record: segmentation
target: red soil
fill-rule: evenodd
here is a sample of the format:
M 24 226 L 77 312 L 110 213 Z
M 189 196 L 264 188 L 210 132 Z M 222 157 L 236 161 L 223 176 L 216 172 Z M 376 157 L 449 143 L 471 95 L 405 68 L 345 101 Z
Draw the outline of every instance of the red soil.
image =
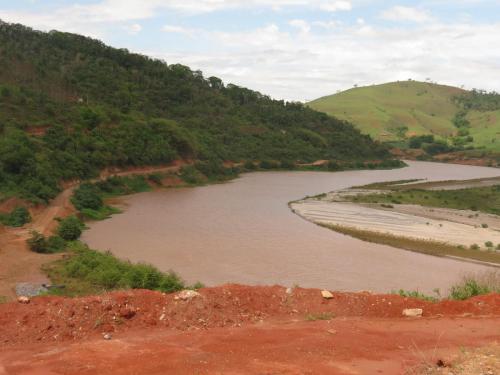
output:
M 319 290 L 296 288 L 288 295 L 283 287 L 254 287 L 228 285 L 221 287 L 201 289 L 201 296 L 188 301 L 176 300 L 174 295 L 148 291 L 128 291 L 75 299 L 52 297 L 39 297 L 26 304 L 13 303 L 0 305 L 0 374 L 211 374 L 375 374 L 379 370 L 386 374 L 400 374 L 408 366 L 452 352 L 452 347 L 484 345 L 500 339 L 500 294 L 472 298 L 465 302 L 449 301 L 433 303 L 392 295 L 372 295 L 368 293 L 335 293 L 332 300 L 323 299 Z M 402 309 L 421 307 L 424 312 L 422 318 L 406 318 L 402 316 Z M 112 341 L 102 340 L 104 332 L 112 334 Z M 306 321 L 322 317 L 330 320 Z

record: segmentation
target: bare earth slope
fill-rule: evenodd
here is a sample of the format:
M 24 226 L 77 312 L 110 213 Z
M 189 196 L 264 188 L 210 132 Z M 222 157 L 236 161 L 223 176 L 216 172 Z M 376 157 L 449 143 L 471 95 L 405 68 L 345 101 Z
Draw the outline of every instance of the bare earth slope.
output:
M 319 290 L 296 288 L 288 291 L 282 287 L 252 287 L 228 285 L 222 287 L 201 289 L 200 296 L 185 301 L 170 295 L 146 291 L 117 292 L 100 296 L 72 299 L 45 297 L 36 298 L 26 305 L 15 303 L 0 305 L 0 374 L 340 374 L 402 374 L 425 361 L 433 363 L 457 352 L 457 348 L 488 345 L 500 339 L 500 294 L 473 298 L 464 302 L 450 301 L 431 303 L 393 295 L 372 295 L 368 293 L 333 293 L 333 299 L 323 299 Z M 403 308 L 423 308 L 423 318 L 402 317 Z M 112 335 L 111 340 L 103 340 L 104 332 Z

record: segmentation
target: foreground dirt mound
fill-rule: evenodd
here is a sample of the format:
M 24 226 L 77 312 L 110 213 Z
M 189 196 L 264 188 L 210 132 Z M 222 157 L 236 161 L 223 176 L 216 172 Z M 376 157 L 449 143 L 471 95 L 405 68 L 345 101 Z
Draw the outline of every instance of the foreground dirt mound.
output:
M 429 370 L 441 363 L 445 363 L 462 348 L 485 346 L 500 340 L 500 295 L 496 294 L 474 298 L 463 302 L 449 301 L 433 303 L 392 295 L 372 295 L 368 293 L 326 293 L 313 289 L 227 285 L 220 287 L 169 294 L 140 290 L 119 292 L 83 298 L 38 297 L 25 304 L 16 302 L 0 305 L 0 375 L 93 374 L 105 375 L 132 374 L 164 375 L 169 374 L 324 374 L 341 375 L 364 374 L 423 374 L 419 369 Z M 403 316 L 403 309 L 423 309 L 422 317 L 411 318 Z
M 334 293 L 331 299 L 324 299 L 319 290 L 298 288 L 288 289 L 281 287 L 251 287 L 235 285 L 211 288 L 205 288 L 192 295 L 168 294 L 143 290 L 116 292 L 103 295 L 82 298 L 40 297 L 32 299 L 29 304 L 13 303 L 0 305 L 0 346 L 41 342 L 51 342 L 80 340 L 107 333 L 116 333 L 147 328 L 185 330 L 225 327 L 234 327 L 267 321 L 281 321 L 293 319 L 297 321 L 318 320 L 347 317 L 403 319 L 402 310 L 410 308 L 423 308 L 423 317 L 445 317 L 500 316 L 500 294 L 494 294 L 473 298 L 466 301 L 446 301 L 434 303 L 392 295 L 374 295 L 367 293 Z

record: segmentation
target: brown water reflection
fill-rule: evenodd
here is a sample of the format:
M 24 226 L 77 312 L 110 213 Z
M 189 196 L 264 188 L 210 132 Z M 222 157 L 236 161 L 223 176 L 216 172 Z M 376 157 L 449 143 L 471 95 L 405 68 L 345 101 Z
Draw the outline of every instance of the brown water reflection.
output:
M 164 270 L 173 269 L 189 282 L 199 280 L 208 285 L 227 283 L 299 285 L 306 287 L 322 287 L 339 290 L 361 290 L 388 291 L 401 288 L 428 291 L 438 287 L 444 290 L 463 273 L 484 270 L 484 267 L 468 263 L 418 254 L 380 245 L 366 243 L 317 226 L 291 213 L 286 202 L 310 195 L 372 182 L 416 178 L 434 180 L 467 179 L 500 176 L 499 169 L 411 161 L 408 168 L 386 171 L 353 171 L 332 173 L 320 172 L 262 172 L 247 174 L 229 183 L 195 188 L 170 189 L 158 192 L 143 193 L 124 198 L 129 207 L 124 213 L 105 221 L 92 223 L 83 238 L 91 247 L 110 250 L 119 257 L 137 261 L 149 262 Z

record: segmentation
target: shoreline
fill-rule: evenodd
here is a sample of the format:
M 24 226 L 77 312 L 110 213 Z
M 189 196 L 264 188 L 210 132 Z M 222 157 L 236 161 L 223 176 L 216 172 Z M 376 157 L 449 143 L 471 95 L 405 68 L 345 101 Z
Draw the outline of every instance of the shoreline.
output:
M 481 249 L 486 244 L 500 245 L 500 216 L 481 212 L 440 207 L 433 207 L 414 204 L 391 204 L 361 203 L 352 198 L 359 195 L 384 193 L 392 190 L 376 190 L 354 187 L 338 191 L 334 191 L 313 197 L 307 197 L 300 200 L 289 202 L 289 206 L 293 213 L 304 219 L 313 223 L 364 241 L 388 245 L 397 248 L 432 255 L 448 257 L 455 260 L 470 261 L 481 265 L 500 267 L 500 253 L 497 248 Z M 436 188 L 456 187 L 483 186 L 499 179 L 497 178 L 478 179 L 454 181 L 420 182 L 409 185 L 397 185 L 405 188 L 409 186 L 430 186 L 429 190 Z M 383 185 L 394 186 L 389 183 L 380 183 Z

